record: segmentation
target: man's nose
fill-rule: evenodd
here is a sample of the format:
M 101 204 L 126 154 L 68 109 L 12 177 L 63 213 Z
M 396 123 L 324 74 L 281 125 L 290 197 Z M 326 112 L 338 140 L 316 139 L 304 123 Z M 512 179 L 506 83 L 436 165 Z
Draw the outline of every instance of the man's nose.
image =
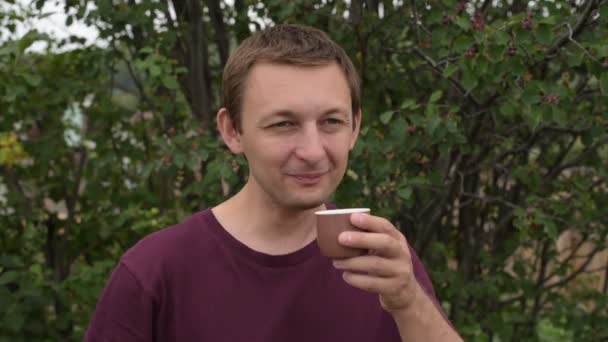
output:
M 302 130 L 300 135 L 299 135 L 295 152 L 296 157 L 304 161 L 311 163 L 315 163 L 321 160 L 325 157 L 325 150 L 323 138 L 316 124 L 315 127 L 307 127 Z

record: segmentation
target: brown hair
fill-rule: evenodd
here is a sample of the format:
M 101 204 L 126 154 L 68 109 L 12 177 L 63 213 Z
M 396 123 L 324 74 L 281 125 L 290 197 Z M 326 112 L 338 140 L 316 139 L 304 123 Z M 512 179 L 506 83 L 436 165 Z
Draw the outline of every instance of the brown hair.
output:
M 336 62 L 343 71 L 350 89 L 353 116 L 360 110 L 360 83 L 358 74 L 352 62 L 344 50 L 325 33 L 318 29 L 305 26 L 284 24 L 268 28 L 262 31 L 257 32 L 242 42 L 229 58 L 224 69 L 223 78 L 223 96 L 224 106 L 229 112 L 236 129 L 240 131 L 241 127 L 241 109 L 245 82 L 251 68 L 258 62 L 265 62 L 307 66 L 325 65 Z

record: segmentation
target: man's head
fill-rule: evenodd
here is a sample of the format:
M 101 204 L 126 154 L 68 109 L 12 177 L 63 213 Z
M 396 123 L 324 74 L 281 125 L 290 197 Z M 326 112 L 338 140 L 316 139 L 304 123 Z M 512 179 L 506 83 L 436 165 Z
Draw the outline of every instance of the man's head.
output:
M 351 63 L 343 50 L 334 43 L 323 33 L 315 29 L 297 26 L 280 26 L 255 35 L 236 51 L 226 67 L 224 88 L 226 105 L 217 114 L 218 128 L 224 141 L 233 153 L 245 155 L 249 166 L 249 177 L 246 187 L 252 199 L 290 210 L 306 210 L 315 208 L 324 203 L 335 190 L 343 177 L 348 163 L 349 152 L 354 146 L 358 136 L 361 118 L 357 77 Z
M 224 69 L 223 80 L 223 92 L 224 106 L 227 110 L 236 128 L 240 131 L 243 112 L 242 101 L 247 88 L 247 81 L 250 71 L 254 65 L 261 63 L 282 64 L 298 66 L 318 66 L 336 63 L 344 74 L 350 90 L 352 112 L 354 116 L 360 110 L 360 83 L 358 75 L 350 59 L 343 49 L 329 38 L 324 32 L 311 27 L 296 25 L 278 25 L 256 33 L 244 40 L 241 44 L 231 55 Z

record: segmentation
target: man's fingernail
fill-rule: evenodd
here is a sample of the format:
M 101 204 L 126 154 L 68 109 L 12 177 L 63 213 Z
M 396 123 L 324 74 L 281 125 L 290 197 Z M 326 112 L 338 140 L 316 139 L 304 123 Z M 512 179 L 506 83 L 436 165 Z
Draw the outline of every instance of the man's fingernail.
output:
M 357 224 L 361 223 L 362 218 L 360 213 L 353 213 L 351 217 L 351 222 L 356 225 Z
M 339 241 L 343 243 L 347 243 L 351 241 L 352 239 L 352 235 L 347 232 L 344 232 L 340 234 L 338 238 L 339 238 Z

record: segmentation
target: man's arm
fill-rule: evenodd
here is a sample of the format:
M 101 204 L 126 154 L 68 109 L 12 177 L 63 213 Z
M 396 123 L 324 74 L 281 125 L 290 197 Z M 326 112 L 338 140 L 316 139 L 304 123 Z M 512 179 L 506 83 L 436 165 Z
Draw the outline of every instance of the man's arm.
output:
M 401 309 L 391 313 L 398 327 L 402 341 L 463 341 L 448 321 L 443 315 L 440 308 L 437 307 L 437 303 L 429 297 L 425 291 L 418 286 L 417 295 L 408 308 Z
M 125 264 L 121 262 L 114 271 L 105 288 L 97 304 L 96 309 L 88 328 L 84 340 L 86 342 L 119 341 L 153 341 L 154 300 L 144 289 Z
M 340 243 L 351 247 L 367 249 L 371 252 L 367 255 L 341 260 L 334 260 L 334 267 L 344 271 L 343 276 L 345 281 L 355 287 L 378 294 L 382 307 L 393 316 L 403 341 L 463 341 L 443 315 L 441 310 L 438 306 L 427 294 L 415 278 L 411 254 L 405 237 L 389 222 L 382 218 L 364 214 L 352 214 L 351 221 L 354 225 L 360 228 L 365 232 L 344 232 L 339 237 Z

